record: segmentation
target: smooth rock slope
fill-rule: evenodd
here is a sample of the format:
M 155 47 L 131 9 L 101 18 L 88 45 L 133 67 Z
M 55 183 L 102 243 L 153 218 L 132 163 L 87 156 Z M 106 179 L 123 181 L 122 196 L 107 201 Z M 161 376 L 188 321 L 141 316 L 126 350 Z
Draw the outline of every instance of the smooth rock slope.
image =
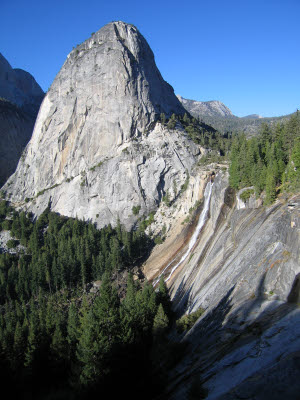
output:
M 146 41 L 134 26 L 121 22 L 114 22 L 105 26 L 70 53 L 42 103 L 31 141 L 27 147 L 24 159 L 20 161 L 17 171 L 4 188 L 10 199 L 40 215 L 50 200 L 52 209 L 62 214 L 96 221 L 99 227 L 110 223 L 115 224 L 118 219 L 129 228 L 134 224 L 138 217 L 155 209 L 167 192 L 172 198 L 174 183 L 180 188 L 200 153 L 199 148 L 192 143 L 181 129 L 170 132 L 157 121 L 159 115 L 184 114 L 185 110 L 177 99 L 171 86 L 164 81 L 155 64 L 153 53 Z M 132 206 L 141 206 L 140 215 L 133 215 Z
M 184 263 L 173 275 L 170 281 L 171 294 L 177 311 L 180 315 L 192 313 L 201 307 L 206 311 L 191 329 L 175 339 L 188 344 L 182 361 L 169 372 L 169 386 L 166 391 L 166 399 L 190 399 L 191 393 L 199 399 L 205 393 L 207 399 L 237 400 L 241 398 L 250 399 L 296 399 L 300 389 L 299 375 L 300 371 L 300 311 L 299 307 L 300 289 L 300 195 L 295 195 L 287 200 L 283 198 L 271 206 L 265 208 L 255 201 L 248 201 L 243 208 L 238 209 L 236 195 L 228 186 L 228 174 L 220 171 L 214 181 L 210 205 L 210 217 L 200 235 L 197 243 Z M 157 270 L 161 269 L 171 260 L 165 259 L 163 264 L 156 263 Z M 146 275 L 151 273 L 146 264 L 145 271 Z M 175 258 L 179 258 L 181 254 L 176 252 Z

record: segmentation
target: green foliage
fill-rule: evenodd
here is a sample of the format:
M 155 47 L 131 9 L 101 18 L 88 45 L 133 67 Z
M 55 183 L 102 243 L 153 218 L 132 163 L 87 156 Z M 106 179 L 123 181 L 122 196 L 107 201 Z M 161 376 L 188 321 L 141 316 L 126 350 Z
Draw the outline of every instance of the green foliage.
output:
M 144 232 L 147 228 L 149 226 L 155 221 L 154 216 L 155 216 L 155 212 L 150 212 L 149 216 L 144 220 L 142 221 L 141 222 L 139 226 L 139 232 Z
M 59 290 L 66 288 L 74 288 L 81 282 L 84 288 L 89 281 L 100 279 L 105 271 L 119 271 L 137 262 L 153 245 L 151 240 L 147 237 L 142 229 L 132 232 L 126 232 L 119 224 L 116 230 L 109 225 L 100 231 L 93 225 L 78 220 L 60 216 L 46 209 L 34 224 L 24 212 L 19 214 L 14 212 L 12 220 L 4 220 L 1 225 L 3 229 L 11 230 L 12 237 L 19 239 L 21 244 L 27 247 L 25 256 L 16 255 L 9 257 L 4 254 L 0 254 L 0 270 L 3 276 L 2 283 L 0 279 L 0 305 L 4 301 L 8 293 L 11 300 L 19 298 L 27 300 L 41 290 L 48 292 L 54 289 Z M 148 226 L 154 219 L 154 214 L 151 214 L 144 224 Z M 3 214 L 7 213 L 6 207 Z
M 11 239 L 7 241 L 7 244 L 6 244 L 9 249 L 15 248 L 19 243 L 17 240 Z
M 175 129 L 176 124 L 177 122 L 177 118 L 175 114 L 172 114 L 172 115 L 167 124 L 167 128 L 171 130 Z
M 164 334 L 167 329 L 169 324 L 169 320 L 163 308 L 162 304 L 159 304 L 158 310 L 155 316 L 153 323 L 153 334 L 156 336 L 160 336 Z
M 181 192 L 183 192 L 187 190 L 189 183 L 190 176 L 189 175 L 188 170 L 186 170 L 186 175 L 187 175 L 186 179 L 184 183 L 181 187 Z
M 3 221 L 1 225 L 2 230 L 10 230 L 12 225 L 12 221 L 7 219 Z
M 211 126 L 204 123 L 198 119 L 192 117 L 186 114 L 183 116 L 178 116 L 179 121 L 184 128 L 188 136 L 192 140 L 197 144 L 214 151 L 220 156 L 223 157 L 222 160 L 228 155 L 230 149 L 232 138 L 232 134 L 230 133 L 223 134 L 219 132 Z
M 198 310 L 192 313 L 185 315 L 178 320 L 176 322 L 176 327 L 178 332 L 181 333 L 182 333 L 192 328 L 199 317 L 204 313 L 204 309 L 200 308 Z
M 117 293 L 110 283 L 109 276 L 105 274 L 100 291 L 86 317 L 86 322 L 84 326 L 78 343 L 77 352 L 77 357 L 81 364 L 80 381 L 82 385 L 94 383 L 100 378 L 108 374 L 111 368 L 109 354 L 113 352 L 118 342 L 120 329 L 119 300 Z
M 100 162 L 89 169 L 91 171 L 95 171 L 95 169 L 101 167 L 103 165 L 104 161 L 102 161 Z
M 57 398 L 63 393 L 62 398 L 83 398 L 101 387 L 104 391 L 109 387 L 113 397 L 118 391 L 118 387 L 112 387 L 110 382 L 122 382 L 123 393 L 131 393 L 133 382 L 138 398 L 142 398 L 146 384 L 156 388 L 152 381 L 150 354 L 153 338 L 152 330 L 159 303 L 165 297 L 155 293 L 152 285 L 146 282 L 143 287 L 128 274 L 126 297 L 121 301 L 111 277 L 115 269 L 124 269 L 138 264 L 151 244 L 143 231 L 126 232 L 120 224 L 114 230 L 110 225 L 98 231 L 94 225 L 79 220 L 58 216 L 47 208 L 35 222 L 25 213 L 11 212 L 13 230 L 26 244 L 26 252 L 22 254 L 0 254 L 0 347 L 1 355 L 0 372 L 3 377 L 7 370 L 10 377 L 10 393 L 13 398 L 22 398 L 23 393 L 30 393 L 34 386 L 38 399 Z M 87 293 L 88 283 L 97 279 L 103 280 L 98 294 Z M 153 220 L 154 214 L 149 217 L 149 221 Z M 2 209 L 7 213 L 5 204 Z
M 167 190 L 165 194 L 162 198 L 162 201 L 167 205 L 165 206 L 169 207 L 171 206 L 171 202 L 169 193 Z
M 287 167 L 285 184 L 292 190 L 298 190 L 300 187 L 300 137 L 298 137 L 296 141 L 292 150 L 290 160 Z
M 55 188 L 61 184 L 54 184 L 54 185 L 48 188 L 46 188 L 40 191 L 36 194 L 36 197 L 38 197 L 44 194 L 45 192 Z
M 163 243 L 163 238 L 162 240 L 161 236 L 157 236 L 154 238 L 154 242 L 157 246 L 158 245 Z
M 232 143 L 229 169 L 230 177 L 229 181 L 231 186 L 236 189 L 240 189 L 247 186 L 254 186 L 257 196 L 265 190 L 265 205 L 273 203 L 279 190 L 297 190 L 300 186 L 299 166 L 300 152 L 300 116 L 298 111 L 284 124 L 279 124 L 272 127 L 266 124 L 262 124 L 259 136 L 248 139 L 243 134 L 235 136 Z M 246 192 L 243 196 L 247 196 Z
M 124 154 L 129 155 L 130 154 L 128 148 L 129 147 L 127 147 L 123 149 L 122 152 Z
M 171 309 L 171 302 L 169 292 L 163 276 L 162 275 L 159 281 L 159 285 L 157 295 L 157 300 L 158 304 L 162 304 L 164 310 L 169 318 L 172 316 Z
M 160 120 L 163 126 L 164 124 L 165 126 L 166 121 L 166 117 L 164 113 L 161 113 L 160 116 Z
M 141 207 L 140 205 L 136 206 L 133 206 L 132 209 L 133 215 L 138 215 L 140 211 Z
M 254 190 L 252 189 L 246 189 L 248 190 L 244 190 L 240 195 L 240 199 L 244 202 L 246 202 L 251 196 L 252 195 L 254 194 Z
M 0 200 L 0 218 L 1 220 L 5 218 L 7 216 L 13 211 L 9 204 L 6 200 Z

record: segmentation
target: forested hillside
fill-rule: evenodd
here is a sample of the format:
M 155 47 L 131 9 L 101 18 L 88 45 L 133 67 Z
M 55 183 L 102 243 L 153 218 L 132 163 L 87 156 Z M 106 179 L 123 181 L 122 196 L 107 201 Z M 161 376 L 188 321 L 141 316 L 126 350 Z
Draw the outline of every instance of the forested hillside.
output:
M 264 123 L 262 127 L 259 135 L 248 140 L 245 135 L 237 135 L 233 141 L 232 145 L 230 161 L 230 183 L 233 188 L 240 189 L 249 186 L 253 186 L 257 197 L 263 191 L 265 191 L 265 204 L 271 204 L 279 193 L 285 191 L 297 191 L 300 187 L 300 113 L 296 112 L 286 123 L 278 124 L 273 127 Z M 249 196 L 252 191 L 248 191 Z
M 13 253 L 0 254 L 0 366 L 2 381 L 13 398 L 33 399 L 85 398 L 98 390 L 108 390 L 113 395 L 120 392 L 129 394 L 134 384 L 136 394 L 131 398 L 152 398 L 160 382 L 160 377 L 153 378 L 153 337 L 158 342 L 162 332 L 167 328 L 170 311 L 169 297 L 163 280 L 157 293 L 149 283 L 134 281 L 130 272 L 133 265 L 138 265 L 152 246 L 151 240 L 143 232 L 148 223 L 142 222 L 136 232 L 127 232 L 119 225 L 114 229 L 109 226 L 98 231 L 93 224 L 60 216 L 47 210 L 35 221 L 23 212 L 19 215 L 3 199 L 0 204 L 1 230 L 10 230 L 12 238 L 6 243 Z M 119 290 L 124 271 L 128 271 L 126 294 Z M 90 282 L 101 280 L 100 290 L 91 290 Z M 144 388 L 151 382 L 151 388 L 145 393 Z

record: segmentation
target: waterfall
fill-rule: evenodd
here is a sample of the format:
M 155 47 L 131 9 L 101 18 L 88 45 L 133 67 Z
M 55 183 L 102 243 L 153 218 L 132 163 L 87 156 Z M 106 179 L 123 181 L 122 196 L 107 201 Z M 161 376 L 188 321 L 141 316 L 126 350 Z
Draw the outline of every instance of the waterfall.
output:
M 185 259 L 186 259 L 193 248 L 197 240 L 199 234 L 207 219 L 207 216 L 209 208 L 213 184 L 210 180 L 206 186 L 204 194 L 204 204 L 203 209 L 199 218 L 198 223 L 194 232 L 189 242 L 189 245 L 187 250 L 183 255 L 178 263 L 174 266 L 173 267 L 168 277 L 165 281 L 166 282 L 170 279 L 175 270 L 180 266 Z M 160 278 L 173 262 L 175 260 L 173 259 L 164 269 L 157 279 L 155 281 L 152 286 L 155 286 L 158 282 Z

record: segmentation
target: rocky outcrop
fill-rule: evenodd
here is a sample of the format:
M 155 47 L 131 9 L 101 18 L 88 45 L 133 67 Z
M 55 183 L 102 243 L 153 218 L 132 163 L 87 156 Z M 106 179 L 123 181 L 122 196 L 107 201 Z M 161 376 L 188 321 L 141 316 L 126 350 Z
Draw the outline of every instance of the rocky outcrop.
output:
M 44 94 L 42 90 L 31 75 L 27 72 L 20 69 L 13 69 L 4 57 L 0 54 L 0 188 L 15 170 L 22 153 L 22 152 L 30 139 L 33 129 L 37 113 Z
M 300 386 L 297 376 L 299 376 L 300 321 L 299 298 L 300 254 L 299 248 L 300 230 L 300 196 L 296 195 L 287 201 L 283 199 L 268 207 L 264 207 L 248 200 L 243 208 L 238 209 L 235 194 L 228 186 L 227 175 L 220 171 L 216 177 L 213 187 L 210 208 L 210 216 L 191 254 L 172 276 L 170 287 L 175 308 L 180 315 L 193 312 L 202 307 L 205 311 L 192 328 L 176 339 L 188 344 L 185 357 L 169 374 L 170 384 L 167 390 L 167 399 L 182 399 L 189 398 L 189 392 L 201 397 L 205 391 L 208 399 L 235 399 L 246 398 L 256 399 L 279 398 L 292 399 L 297 398 Z
M 120 22 L 114 22 L 107 25 L 71 52 L 43 101 L 31 140 L 16 172 L 4 188 L 11 200 L 25 206 L 36 214 L 41 213 L 51 199 L 51 209 L 65 215 L 96 221 L 99 227 L 110 223 L 115 224 L 118 218 L 127 228 L 131 227 L 142 214 L 146 214 L 157 207 L 166 193 L 172 197 L 174 182 L 180 189 L 201 151 L 185 135 L 179 124 L 176 130 L 169 132 L 167 128 L 157 122 L 159 115 L 184 114 L 184 109 L 174 94 L 172 87 L 164 81 L 155 64 L 153 53 L 143 37 L 134 26 Z M 132 210 L 133 206 L 140 207 L 140 213 L 135 216 Z

